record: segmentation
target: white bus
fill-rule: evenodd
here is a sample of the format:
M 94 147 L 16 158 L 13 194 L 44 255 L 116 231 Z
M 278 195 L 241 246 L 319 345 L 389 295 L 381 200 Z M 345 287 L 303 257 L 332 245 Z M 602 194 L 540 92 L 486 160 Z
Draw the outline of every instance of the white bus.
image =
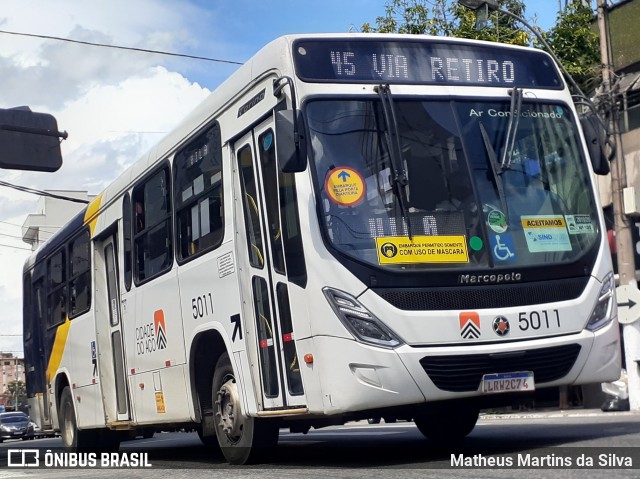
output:
M 277 441 L 279 427 L 295 432 L 377 416 L 413 419 L 423 435 L 435 440 L 462 438 L 473 429 L 481 409 L 530 398 L 534 389 L 608 381 L 620 377 L 620 358 L 612 266 L 592 174 L 603 167 L 597 158 L 591 159 L 569 91 L 551 57 L 540 50 L 458 39 L 398 35 L 288 35 L 271 42 L 249 60 L 158 145 L 105 189 L 89 206 L 29 258 L 24 269 L 24 341 L 30 414 L 43 429 L 59 430 L 67 448 L 117 448 L 122 434 L 188 426 L 197 429 L 204 444 L 221 447 L 229 463 L 246 463 Z

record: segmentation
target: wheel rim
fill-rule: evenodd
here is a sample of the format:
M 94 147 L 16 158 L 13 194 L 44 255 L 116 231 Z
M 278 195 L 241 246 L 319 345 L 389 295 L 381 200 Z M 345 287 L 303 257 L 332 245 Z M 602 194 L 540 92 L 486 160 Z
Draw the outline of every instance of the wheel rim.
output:
M 240 404 L 237 387 L 233 377 L 227 377 L 217 393 L 216 406 L 216 415 L 218 419 L 218 426 L 226 436 L 231 443 L 235 443 L 239 442 L 242 436 L 244 425 L 243 417 L 240 411 Z
M 71 408 L 67 406 L 64 410 L 64 414 L 63 423 L 64 425 L 63 438 L 65 445 L 70 446 L 73 444 L 74 435 L 73 412 Z

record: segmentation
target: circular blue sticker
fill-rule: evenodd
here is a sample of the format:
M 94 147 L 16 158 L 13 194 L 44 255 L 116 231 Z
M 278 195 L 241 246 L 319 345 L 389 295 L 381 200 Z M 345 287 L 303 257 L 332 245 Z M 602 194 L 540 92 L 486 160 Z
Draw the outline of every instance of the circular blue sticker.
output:
M 270 133 L 264 138 L 263 143 L 263 148 L 265 151 L 269 149 L 272 145 L 273 141 L 273 135 Z

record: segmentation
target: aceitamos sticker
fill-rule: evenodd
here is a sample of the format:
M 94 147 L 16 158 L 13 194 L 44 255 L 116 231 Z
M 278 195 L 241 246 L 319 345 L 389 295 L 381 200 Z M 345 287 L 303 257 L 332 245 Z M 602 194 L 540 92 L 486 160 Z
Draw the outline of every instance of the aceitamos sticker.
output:
M 521 216 L 521 221 L 528 249 L 531 252 L 546 252 L 571 251 L 572 249 L 569 236 L 567 231 L 565 219 L 562 215 L 547 215 L 545 216 L 532 215 L 528 216 Z

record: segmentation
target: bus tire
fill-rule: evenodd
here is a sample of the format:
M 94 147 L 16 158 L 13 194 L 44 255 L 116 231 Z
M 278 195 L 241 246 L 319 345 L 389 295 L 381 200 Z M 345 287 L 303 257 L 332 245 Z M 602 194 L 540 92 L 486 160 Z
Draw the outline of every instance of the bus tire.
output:
M 111 441 L 101 443 L 102 435 L 100 429 L 79 430 L 77 427 L 75 411 L 72 395 L 68 385 L 63 390 L 60 399 L 59 417 L 60 435 L 64 446 L 67 451 L 73 452 L 98 449 L 100 446 L 104 447 L 108 450 L 114 450 L 115 443 Z M 111 431 L 104 431 L 106 433 Z
M 206 448 L 215 450 L 219 451 L 220 449 L 219 443 L 216 435 L 204 436 L 201 428 L 197 428 L 197 433 L 201 442 Z
M 242 414 L 241 403 L 235 377 L 228 354 L 224 352 L 220 357 L 214 370 L 212 389 L 214 409 L 214 420 L 217 438 L 224 457 L 231 464 L 239 465 L 259 462 L 265 460 L 268 452 L 277 444 L 279 430 L 275 422 L 257 418 L 248 417 Z
M 469 405 L 465 405 L 461 407 L 452 407 L 430 406 L 413 419 L 417 427 L 424 436 L 433 441 L 452 442 L 460 441 L 470 433 L 474 428 L 479 416 L 479 408 Z

